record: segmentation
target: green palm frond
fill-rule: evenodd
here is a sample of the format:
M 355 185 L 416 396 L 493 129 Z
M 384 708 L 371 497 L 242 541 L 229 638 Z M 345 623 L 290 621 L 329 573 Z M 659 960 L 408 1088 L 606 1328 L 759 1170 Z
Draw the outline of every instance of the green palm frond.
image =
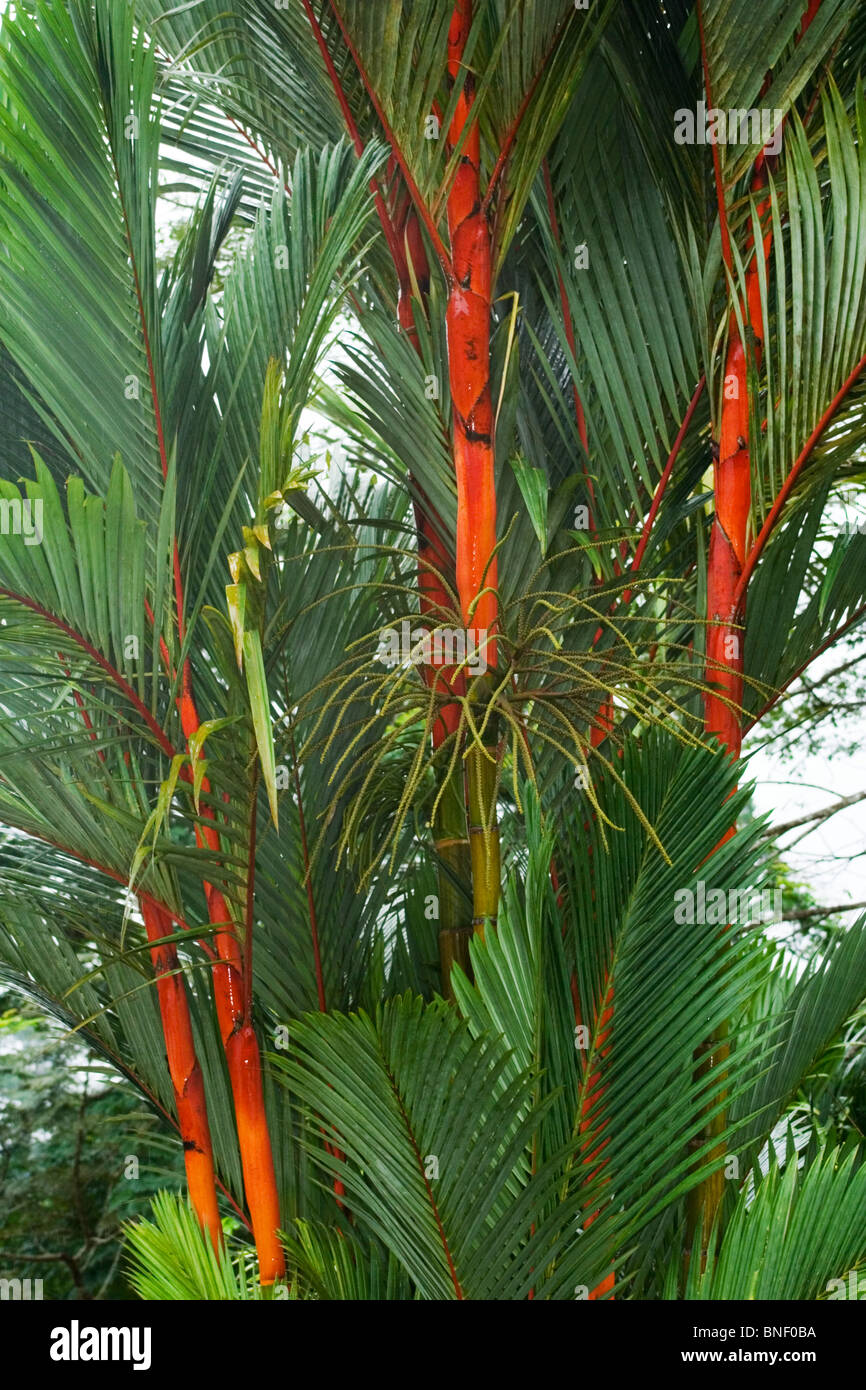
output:
M 693 309 L 693 269 L 678 238 L 679 229 L 642 145 L 641 132 L 624 108 L 604 62 L 596 57 L 582 85 L 567 128 L 550 153 L 550 177 L 559 241 L 553 237 L 544 180 L 537 179 L 532 202 L 541 235 L 533 243 L 533 262 L 556 339 L 585 411 L 590 445 L 589 471 L 598 497 L 598 525 L 629 524 L 629 511 L 642 518 L 702 370 L 703 345 Z M 579 362 L 574 362 L 563 321 L 558 285 L 561 276 L 579 349 Z M 553 347 L 536 340 L 536 350 L 549 358 Z M 563 391 L 562 406 L 574 409 Z M 538 243 L 545 257 L 539 266 Z
M 504 1048 L 486 1039 L 473 1043 L 465 1026 L 441 1003 L 425 1006 L 408 996 L 387 1002 L 373 1019 L 364 1014 L 308 1017 L 292 1026 L 293 1057 L 275 1061 L 286 1081 L 323 1121 L 332 1140 L 330 1154 L 324 1150 L 315 1120 L 310 1120 L 311 1157 L 319 1169 L 340 1177 L 355 1217 L 394 1254 L 424 1299 L 509 1297 L 506 1288 L 532 1282 L 531 1188 L 550 1199 L 558 1176 L 549 1168 L 529 1181 L 519 1173 L 519 1160 L 533 1122 L 523 1113 L 532 1081 L 523 1075 L 500 1092 L 497 1083 L 508 1058 Z M 567 1204 L 555 1217 L 560 1227 L 566 1222 Z
M 759 1073 L 753 1084 L 736 1103 L 735 1112 L 743 1118 L 749 1140 L 763 1142 L 814 1065 L 861 1002 L 866 961 L 866 917 L 861 916 L 843 935 L 811 960 L 807 969 L 796 983 L 791 982 L 785 998 L 774 1000 L 771 1029 L 767 1031 Z
M 133 7 L 73 0 L 70 5 L 40 4 L 34 14 L 24 11 L 0 28 L 0 85 L 7 99 L 0 109 L 0 174 L 4 189 L 0 229 L 1 338 L 36 396 L 50 402 L 52 422 L 61 443 L 95 492 L 106 493 L 113 455 L 122 453 L 140 512 L 156 533 L 163 491 L 159 411 L 164 374 L 158 328 L 153 196 L 159 149 L 159 119 L 154 97 L 155 61 L 143 34 L 135 34 Z M 63 343 L 64 371 L 58 372 L 57 343 Z
M 246 1255 L 216 1254 L 210 1241 L 202 1232 L 195 1215 L 188 1203 L 173 1194 L 162 1192 L 152 1202 L 152 1219 L 129 1223 L 126 1229 L 127 1241 L 128 1277 L 138 1296 L 143 1300 L 218 1301 L 259 1301 L 265 1296 Z
M 787 117 L 793 104 L 852 21 L 859 6 L 851 0 L 827 0 L 820 7 L 804 36 L 798 37 L 804 8 L 776 0 L 758 10 L 745 0 L 703 0 L 700 7 L 713 107 L 726 110 L 761 108 Z M 720 145 L 724 186 L 730 189 L 751 167 L 765 139 L 750 128 L 751 139 Z M 700 48 L 696 10 L 681 43 L 688 44 L 698 76 L 701 70 Z M 768 70 L 772 70 L 772 81 L 766 82 Z
M 864 537 L 854 530 L 849 534 L 837 532 L 827 553 L 817 544 L 822 517 L 826 517 L 831 496 L 829 477 L 810 490 L 771 539 L 750 585 L 749 614 L 745 644 L 745 667 L 748 683 L 743 703 L 753 718 L 759 718 L 767 704 L 775 700 L 838 634 L 855 631 L 866 615 L 866 594 L 863 583 Z
M 760 530 L 776 497 L 834 400 L 866 354 L 866 191 L 856 152 L 866 133 L 866 103 L 861 85 L 856 92 L 856 110 L 849 115 L 831 77 L 821 98 L 822 128 L 827 160 L 817 161 L 797 114 L 793 113 L 786 128 L 784 168 L 772 185 L 773 252 L 767 278 L 759 273 L 763 320 L 770 326 L 768 350 L 764 354 L 766 397 L 763 404 L 756 403 L 751 432 L 754 526 Z M 856 447 L 864 441 L 861 390 L 846 397 L 797 478 L 797 486 L 813 487 L 850 459 Z M 759 228 L 753 195 L 753 228 Z M 759 417 L 766 413 L 766 430 Z
M 300 1273 L 309 1283 L 318 1298 L 337 1301 L 393 1301 L 410 1300 L 413 1296 L 410 1282 L 392 1254 L 387 1254 L 375 1240 L 362 1241 L 352 1230 L 305 1222 L 296 1222 L 296 1236 L 286 1241 L 289 1254 Z
M 861 1217 L 866 1196 L 866 1168 L 856 1147 L 819 1151 L 799 1165 L 791 1161 L 781 1173 L 775 1164 L 757 1181 L 753 1192 L 744 1187 L 715 1257 L 709 1259 L 705 1273 L 691 1281 L 685 1297 L 706 1300 L 741 1299 L 814 1300 L 841 1286 L 846 1297 L 849 1271 L 855 1270 L 866 1254 L 866 1234 Z

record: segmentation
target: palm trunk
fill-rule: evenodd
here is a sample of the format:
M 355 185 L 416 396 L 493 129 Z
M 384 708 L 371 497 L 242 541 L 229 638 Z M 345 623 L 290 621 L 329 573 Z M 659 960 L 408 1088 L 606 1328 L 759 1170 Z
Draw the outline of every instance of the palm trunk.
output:
M 449 33 L 448 71 L 452 82 L 462 86 L 449 133 L 449 147 L 453 150 L 463 138 L 462 155 L 447 204 L 452 270 L 446 315 L 457 494 L 457 584 L 464 625 L 479 634 L 480 654 L 490 668 L 496 667 L 496 631 L 498 615 L 496 547 L 496 507 L 492 403 L 490 387 L 490 328 L 492 261 L 491 237 L 483 202 L 480 178 L 480 132 L 472 117 L 475 75 L 464 67 L 464 53 L 472 22 L 472 0 L 457 0 Z M 489 722 L 493 741 L 484 747 L 472 747 L 467 760 L 467 772 L 473 888 L 473 928 L 482 936 L 487 922 L 496 922 L 500 881 L 500 853 L 495 801 L 497 766 L 493 721 Z
M 706 733 L 719 739 L 734 760 L 741 754 L 745 608 L 739 585 L 746 560 L 751 498 L 751 464 L 749 450 L 749 402 L 746 355 L 734 313 L 730 317 L 722 412 L 714 469 L 715 513 L 711 533 L 707 567 L 707 631 L 706 682 L 713 687 L 704 698 L 704 723 Z M 708 1159 L 718 1167 L 688 1195 L 687 1206 L 687 1258 L 699 1229 L 706 1240 L 724 1195 L 725 1176 L 721 1163 L 725 1150 L 722 1143 L 709 1150 Z M 727 1023 L 721 1025 L 695 1052 L 696 1081 L 723 1068 L 729 1055 Z M 755 336 L 755 350 L 759 364 L 763 332 L 758 274 L 758 251 L 755 247 L 746 280 L 745 308 Z M 690 1145 L 697 1151 L 724 1132 L 728 1120 L 724 1110 L 712 1116 Z M 766 163 L 761 154 L 752 184 L 753 192 L 766 185 Z M 772 239 L 769 233 L 764 236 L 761 250 L 766 268 Z M 736 832 L 732 824 L 721 845 Z M 764 200 L 758 211 L 763 216 L 769 204 Z M 702 1266 L 707 1250 L 701 1250 Z
M 452 967 L 457 964 L 467 975 L 472 976 L 469 949 L 472 926 L 466 920 L 467 914 L 458 882 L 469 882 L 471 870 L 470 864 L 462 765 L 458 762 L 448 779 L 440 800 L 434 821 L 434 841 L 442 866 L 439 875 L 439 945 L 440 967 L 443 995 L 453 1002 L 454 994 L 450 980 Z
M 438 805 L 434 826 L 434 841 L 442 866 L 439 872 L 439 946 L 443 995 L 451 998 L 450 971 L 456 961 L 469 974 L 468 940 L 472 930 L 448 870 L 460 881 L 468 882 L 470 874 L 462 769 L 453 770 Z M 404 165 L 393 151 L 388 167 L 389 182 L 400 168 L 405 186 L 389 208 L 375 179 L 371 185 L 377 212 L 398 278 L 398 323 L 417 350 L 420 344 L 413 314 L 412 295 L 415 286 L 423 297 L 429 289 L 430 270 L 418 213 L 419 204 L 406 179 Z M 447 620 L 450 604 L 441 576 L 448 573 L 451 563 L 437 526 L 438 519 L 422 495 L 414 503 L 418 551 L 419 611 L 437 623 Z M 364 144 L 311 0 L 301 0 L 357 154 L 362 155 Z M 434 750 L 459 728 L 460 706 L 456 702 L 443 704 L 431 734 Z M 463 676 L 455 676 L 453 669 L 424 667 L 424 679 L 431 688 L 440 686 L 461 696 L 466 688 Z M 424 221 L 444 264 L 444 249 L 430 219 Z M 363 72 L 338 12 L 337 23 L 359 71 Z
M 493 417 L 490 384 L 491 238 L 483 203 L 480 181 L 480 132 L 473 122 L 463 145 L 462 154 L 447 207 L 453 274 L 446 313 L 450 380 L 454 422 L 454 452 L 458 502 L 457 527 L 457 585 L 465 622 L 491 635 L 487 653 L 488 666 L 496 663 L 495 631 L 498 611 L 496 591 L 496 508 L 493 441 Z M 472 0 L 457 0 L 449 36 L 449 75 L 464 85 L 450 130 L 449 147 L 455 148 L 471 121 L 474 101 L 474 75 L 463 68 L 463 55 L 472 19 Z
M 458 763 L 449 775 L 438 804 L 433 827 L 434 843 L 441 865 L 438 875 L 438 889 L 440 973 L 444 997 L 454 999 L 449 977 L 455 963 L 467 974 L 471 974 L 468 944 L 472 929 L 467 921 L 462 896 L 454 880 L 468 883 L 470 876 L 469 844 L 467 839 L 462 767 Z M 448 620 L 449 598 L 442 578 L 450 568 L 448 554 L 436 524 L 438 520 L 425 498 L 414 503 L 418 551 L 419 613 L 437 625 Z M 395 217 L 399 256 L 395 257 L 399 291 L 397 321 L 415 348 L 419 347 L 411 300 L 413 281 L 423 295 L 429 287 L 429 266 L 417 216 L 404 192 L 404 207 Z M 423 667 L 424 680 L 431 689 L 462 695 L 465 691 L 465 677 L 450 667 Z M 459 730 L 460 705 L 455 702 L 442 705 L 432 729 L 432 744 L 435 751 Z
M 707 567 L 707 610 L 708 620 L 706 680 L 717 687 L 704 698 L 705 732 L 716 736 L 734 759 L 741 753 L 745 602 L 747 582 L 754 564 L 754 552 L 748 561 L 746 547 L 751 501 L 751 467 L 749 451 L 749 401 L 746 354 L 733 311 L 730 316 L 722 413 L 714 469 L 715 510 Z M 759 368 L 765 331 L 760 300 L 759 254 L 766 273 L 772 242 L 772 230 L 763 231 L 760 250 L 750 235 L 748 250 L 753 254 L 746 275 L 744 314 L 753 332 L 756 364 Z M 687 1257 L 700 1226 L 707 1237 L 725 1191 L 721 1166 L 690 1193 L 687 1206 Z M 696 1051 L 696 1079 L 724 1065 L 729 1053 L 726 1023 Z M 734 273 L 719 151 L 712 147 L 724 262 L 729 273 Z M 720 1111 L 692 1142 L 698 1149 L 726 1129 L 726 1114 Z M 713 105 L 701 6 L 697 7 L 707 106 Z M 753 194 L 767 186 L 767 154 L 763 150 L 756 161 L 752 182 Z M 809 0 L 796 38 L 798 43 L 816 16 L 822 0 Z M 767 197 L 758 206 L 759 217 L 765 225 L 770 203 Z M 723 1144 L 709 1151 L 712 1159 L 719 1160 L 724 1152 Z M 736 832 L 732 825 L 721 844 Z
M 239 1020 L 239 1026 L 224 1043 L 234 1103 L 245 1190 L 259 1263 L 261 1284 L 270 1285 L 285 1275 L 285 1258 L 277 1233 L 280 1227 L 280 1213 L 271 1143 L 264 1102 L 260 1053 L 256 1034 L 251 1022 Z
M 161 939 L 172 934 L 173 926 L 168 914 L 142 898 L 140 903 L 154 969 L 167 1058 L 183 1147 L 189 1197 L 203 1230 L 208 1233 L 215 1249 L 219 1249 L 222 1242 L 222 1232 L 217 1204 L 212 1146 L 202 1071 L 196 1055 L 188 1002 L 175 946 L 163 944 Z
M 249 1014 L 249 990 L 245 990 L 245 969 L 229 906 L 220 890 L 206 883 L 205 890 L 209 921 L 220 928 L 215 934 L 217 957 L 213 969 L 215 1003 L 233 1097 L 246 1200 L 254 1235 L 262 1285 L 270 1285 L 285 1274 L 285 1259 L 277 1233 L 280 1226 L 279 1201 L 263 1091 L 261 1061 L 257 1038 Z M 186 672 L 180 704 L 184 734 L 188 740 L 199 727 L 199 719 Z M 198 845 L 219 853 L 220 839 L 216 827 L 195 825 Z M 211 790 L 207 777 L 202 780 L 202 792 Z M 213 812 L 205 807 L 204 816 L 213 821 Z

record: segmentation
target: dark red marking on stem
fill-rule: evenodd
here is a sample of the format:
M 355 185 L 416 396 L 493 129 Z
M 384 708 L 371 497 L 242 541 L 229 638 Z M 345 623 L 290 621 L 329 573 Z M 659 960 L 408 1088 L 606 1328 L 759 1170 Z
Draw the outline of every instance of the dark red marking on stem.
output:
M 642 533 L 629 571 L 634 574 L 639 572 L 643 558 L 662 499 L 667 487 L 677 458 L 692 418 L 705 386 L 705 377 L 702 375 L 693 394 L 677 435 L 674 441 L 663 471 L 655 490 L 649 512 L 643 526 Z M 622 595 L 622 603 L 628 603 L 633 591 L 627 588 Z

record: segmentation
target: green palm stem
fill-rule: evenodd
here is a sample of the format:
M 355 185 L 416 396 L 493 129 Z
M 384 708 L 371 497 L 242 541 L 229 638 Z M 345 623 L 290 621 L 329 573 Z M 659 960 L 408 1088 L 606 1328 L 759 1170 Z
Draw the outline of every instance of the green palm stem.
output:
M 473 892 L 473 930 L 483 941 L 487 925 L 495 927 L 497 923 L 501 874 L 500 839 L 496 811 L 497 761 L 494 748 L 475 745 L 469 751 L 467 758 L 467 777 L 469 816 L 469 829 Z
M 456 964 L 471 978 L 469 943 L 473 929 L 471 921 L 467 921 L 466 896 L 460 885 L 469 883 L 471 878 L 470 847 L 467 828 L 462 761 L 458 760 L 448 776 L 434 818 L 434 842 L 440 866 L 438 880 L 439 933 L 438 938 L 443 996 L 453 1002 L 455 997 L 451 981 L 451 970 Z

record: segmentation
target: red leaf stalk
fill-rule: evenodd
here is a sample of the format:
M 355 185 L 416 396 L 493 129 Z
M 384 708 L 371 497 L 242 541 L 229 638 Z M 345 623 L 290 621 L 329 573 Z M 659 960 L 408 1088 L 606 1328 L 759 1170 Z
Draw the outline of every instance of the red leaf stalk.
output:
M 261 1062 L 257 1038 L 249 1016 L 242 958 L 235 931 L 230 927 L 214 934 L 218 957 L 213 967 L 214 989 L 218 1020 L 228 1068 L 234 1103 L 245 1192 L 259 1260 L 261 1282 L 269 1285 L 285 1273 L 284 1255 L 276 1233 L 280 1225 L 279 1203 L 262 1086 Z M 213 923 L 232 923 L 231 910 L 222 892 L 211 885 L 205 884 L 209 920 Z M 196 840 L 212 850 L 219 850 L 219 837 L 215 828 L 196 826 Z M 206 777 L 202 784 L 203 791 L 209 790 Z
M 216 1250 L 221 1247 L 222 1233 L 217 1205 L 212 1147 L 202 1071 L 196 1054 L 186 989 L 174 944 L 163 944 L 161 939 L 173 933 L 173 924 L 169 915 L 142 897 L 140 904 L 156 978 L 158 998 L 169 1069 L 183 1148 L 189 1195 L 202 1229 L 208 1233 Z
M 719 737 L 735 758 L 740 753 L 743 679 L 742 634 L 738 626 L 735 599 L 738 581 L 744 565 L 751 495 L 748 441 L 749 418 L 745 352 L 736 327 L 732 325 L 725 369 L 725 395 L 719 439 L 719 458 L 714 465 L 715 510 L 709 549 L 707 577 L 707 680 L 716 686 L 716 691 L 707 694 L 704 702 L 706 731 Z
M 590 732 L 590 743 L 592 747 L 598 747 L 607 737 L 614 727 L 614 706 L 612 696 L 608 696 L 600 705 Z
M 261 1283 L 267 1286 L 285 1274 L 284 1254 L 277 1235 L 281 1223 L 271 1143 L 264 1102 L 261 1061 L 257 1037 L 251 1021 L 238 1020 L 238 1025 L 224 1044 L 233 1095 L 245 1190 L 259 1262 Z

